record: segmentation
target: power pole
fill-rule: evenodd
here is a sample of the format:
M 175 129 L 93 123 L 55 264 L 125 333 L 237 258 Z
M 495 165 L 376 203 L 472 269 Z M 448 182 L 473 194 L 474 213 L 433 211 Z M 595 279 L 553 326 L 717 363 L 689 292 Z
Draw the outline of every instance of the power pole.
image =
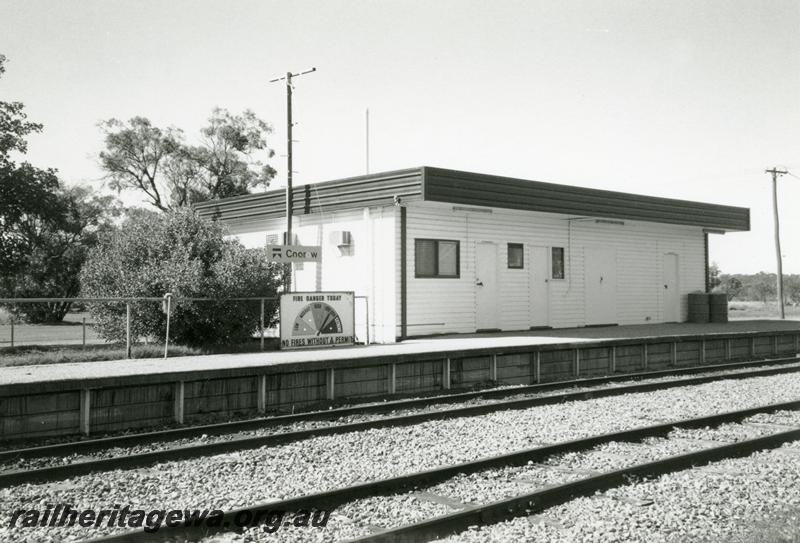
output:
M 317 71 L 315 67 L 310 68 L 312 69 L 293 74 L 288 71 L 285 76 L 270 80 L 270 83 L 286 80 L 287 110 L 287 175 L 286 198 L 286 215 L 287 219 L 286 238 L 283 243 L 290 246 L 293 242 L 292 233 L 292 192 L 293 188 L 292 184 L 293 178 L 292 153 L 292 130 L 293 126 L 292 117 L 292 78 Z M 292 276 L 292 263 L 287 264 L 286 284 L 285 292 L 291 292 Z
M 369 149 L 369 110 L 367 107 L 366 112 L 366 125 L 365 144 L 366 150 L 365 148 L 366 154 L 366 173 L 369 174 L 370 172 Z
M 785 170 L 779 170 L 775 167 L 764 171 L 770 173 L 772 177 L 774 226 L 774 232 L 777 262 L 777 294 L 780 311 L 780 318 L 785 319 L 783 292 L 782 259 L 779 230 L 778 202 L 777 197 L 777 181 L 778 175 L 783 175 L 788 172 Z

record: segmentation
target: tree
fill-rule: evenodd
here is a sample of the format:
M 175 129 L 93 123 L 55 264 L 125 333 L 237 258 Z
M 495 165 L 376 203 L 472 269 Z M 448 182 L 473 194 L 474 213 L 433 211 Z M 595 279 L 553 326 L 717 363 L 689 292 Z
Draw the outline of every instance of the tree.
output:
M 708 282 L 709 290 L 713 290 L 720 285 L 721 281 L 720 276 L 720 270 L 718 264 L 713 261 L 708 268 Z
M 27 121 L 27 116 L 24 111 L 24 105 L 20 102 L 10 102 L 0 101 L 0 161 L 5 162 L 9 160 L 9 155 L 13 150 L 24 154 L 27 148 L 26 136 L 32 133 L 40 132 L 43 128 L 41 124 Z M 7 58 L 0 53 L 0 78 L 6 72 L 5 65 Z
M 64 188 L 55 170 L 37 168 L 26 162 L 18 164 L 13 160 L 13 154 L 24 154 L 27 149 L 27 135 L 42 131 L 42 125 L 28 121 L 21 102 L 0 102 L 0 297 L 75 297 L 78 292 L 78 272 L 88 249 L 96 238 L 96 234 L 108 221 L 115 208 L 112 197 L 101 197 L 84 187 Z M 70 303 L 53 303 L 48 305 L 36 304 L 15 305 L 8 308 L 16 315 L 33 322 L 60 321 L 69 309 Z M 6 58 L 0 54 L 0 75 L 4 74 Z
M 23 217 L 32 215 L 44 218 L 53 215 L 58 216 L 58 204 L 52 196 L 52 190 L 59 185 L 54 170 L 39 170 L 27 163 L 18 166 L 12 159 L 12 153 L 24 154 L 27 150 L 27 135 L 42 131 L 42 125 L 28 121 L 23 103 L 0 101 L 0 274 L 5 274 L 18 269 L 24 262 L 24 242 L 15 230 L 18 223 Z M 0 53 L 0 77 L 5 73 L 6 57 Z
M 101 166 L 107 173 L 111 187 L 119 192 L 123 190 L 132 189 L 143 192 L 153 205 L 162 210 L 167 209 L 167 198 L 169 194 L 159 181 L 160 171 L 165 168 L 165 161 L 182 147 L 182 133 L 178 130 L 171 128 L 164 130 L 153 126 L 148 119 L 141 117 L 134 117 L 126 124 L 114 118 L 99 124 L 105 135 L 106 150 L 100 153 Z
M 30 297 L 66 298 L 77 297 L 80 291 L 79 274 L 90 247 L 95 245 L 100 234 L 111 227 L 113 218 L 120 211 L 115 197 L 98 195 L 89 188 L 81 186 L 66 188 L 59 186 L 51 193 L 61 210 L 57 221 L 30 214 L 24 216 L 17 224 L 16 230 L 23 248 L 23 264 L 12 273 L 4 273 L 0 282 L 0 291 L 7 297 L 25 298 Z M 62 320 L 71 307 L 71 302 L 49 302 L 45 304 L 28 304 L 11 306 L 12 312 L 30 322 L 57 322 Z
M 163 211 L 206 200 L 246 194 L 258 187 L 266 188 L 276 173 L 275 169 L 252 157 L 261 150 L 269 159 L 275 154 L 267 145 L 266 136 L 272 132 L 271 127 L 248 109 L 240 115 L 233 115 L 226 110 L 215 107 L 206 127 L 202 131 L 199 145 L 190 145 L 186 143 L 183 131 L 176 128 L 160 129 L 143 117 L 135 117 L 125 123 L 113 118 L 99 124 L 105 136 L 105 149 L 99 155 L 101 165 L 112 187 L 118 191 L 131 190 L 143 193 L 148 202 L 156 208 Z
M 720 275 L 720 284 L 717 288 L 717 290 L 726 293 L 728 301 L 738 299 L 743 289 L 742 281 L 736 276 L 726 275 Z
M 792 274 L 784 277 L 784 295 L 789 303 L 796 305 L 800 304 L 800 275 Z
M 100 244 L 91 251 L 81 273 L 82 295 L 89 297 L 161 297 L 169 291 L 176 297 L 230 298 L 243 297 L 275 297 L 279 284 L 280 267 L 267 263 L 265 250 L 246 250 L 237 241 L 224 239 L 224 230 L 219 224 L 200 219 L 190 207 L 165 213 L 140 212 L 128 218 L 122 226 L 105 235 Z M 187 345 L 229 344 L 246 342 L 259 327 L 260 303 L 254 301 L 213 301 L 177 302 L 173 305 L 170 326 L 170 340 Z M 159 302 L 138 302 L 132 304 L 132 338 L 164 339 L 166 317 Z M 89 304 L 101 335 L 110 340 L 122 341 L 125 337 L 125 304 Z M 264 308 L 268 326 L 272 323 L 277 306 L 276 301 L 269 301 Z
M 746 293 L 747 299 L 756 300 L 766 303 L 768 299 L 777 299 L 776 289 L 776 274 L 760 272 L 750 277 L 746 288 Z

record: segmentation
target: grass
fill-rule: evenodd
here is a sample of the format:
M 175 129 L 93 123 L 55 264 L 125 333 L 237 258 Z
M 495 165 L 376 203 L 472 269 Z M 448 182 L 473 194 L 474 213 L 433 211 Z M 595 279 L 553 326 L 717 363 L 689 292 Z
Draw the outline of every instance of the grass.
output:
M 31 365 L 56 364 L 64 363 L 115 360 L 124 359 L 126 354 L 124 345 L 89 345 L 84 348 L 80 346 L 26 346 L 0 349 L 0 367 Z M 132 347 L 132 358 L 151 358 L 164 357 L 164 345 L 137 345 Z M 170 346 L 168 356 L 183 356 L 208 354 L 201 349 L 182 346 Z
M 105 344 L 81 346 L 77 345 L 41 345 L 0 348 L 0 367 L 55 364 L 77 362 L 83 362 L 117 360 L 126 359 L 125 346 L 117 344 Z M 202 347 L 190 347 L 178 345 L 169 345 L 168 357 L 176 357 L 198 355 L 256 352 L 260 351 L 260 344 L 258 340 L 246 344 Z M 132 358 L 161 358 L 164 354 L 164 345 L 160 344 L 132 345 Z M 277 349 L 278 339 L 265 339 L 265 351 Z
M 779 319 L 779 310 L 777 301 L 762 302 L 756 301 L 731 301 L 729 304 L 729 320 L 736 320 Z M 785 305 L 785 311 L 786 319 L 795 320 L 800 320 L 800 306 L 796 305 Z
M 40 324 L 14 323 L 14 347 L 11 346 L 11 316 L 0 307 L 0 367 L 114 360 L 126 359 L 125 345 L 110 343 L 99 336 L 91 327 L 92 322 L 88 313 L 69 312 L 62 323 Z M 170 345 L 168 357 L 199 355 L 256 352 L 260 350 L 260 341 L 254 340 L 245 344 L 201 347 L 190 347 L 178 345 Z M 156 343 L 132 345 L 132 358 L 159 358 L 164 356 L 164 345 Z M 274 338 L 265 338 L 265 350 L 277 349 L 278 340 Z M 83 345 L 83 326 L 84 318 L 86 322 L 86 346 Z
M 14 346 L 29 345 L 81 345 L 83 341 L 82 323 L 84 318 L 86 319 L 86 345 L 107 343 L 90 327 L 93 323 L 88 313 L 75 313 L 67 313 L 63 323 L 31 324 L 16 322 L 14 326 Z M 0 347 L 9 346 L 11 342 L 11 316 L 4 310 L 0 308 Z

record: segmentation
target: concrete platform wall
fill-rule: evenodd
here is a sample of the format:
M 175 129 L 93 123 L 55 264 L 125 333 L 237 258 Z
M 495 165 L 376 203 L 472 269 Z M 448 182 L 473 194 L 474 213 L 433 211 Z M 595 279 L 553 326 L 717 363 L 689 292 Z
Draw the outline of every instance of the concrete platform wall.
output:
M 15 440 L 81 433 L 85 435 L 174 424 L 193 423 L 240 415 L 263 413 L 289 413 L 340 400 L 434 393 L 449 389 L 462 390 L 494 384 L 513 385 L 556 382 L 582 378 L 777 357 L 795 356 L 800 350 L 800 332 L 793 331 L 764 332 L 604 340 L 590 342 L 461 351 L 364 361 L 340 361 L 326 367 L 297 371 L 301 364 L 285 368 L 273 366 L 250 370 L 248 375 L 220 375 L 224 370 L 177 374 L 173 377 L 144 376 L 144 382 L 131 378 L 111 380 L 106 386 L 101 378 L 85 387 L 51 383 L 50 391 L 28 390 L 20 392 L 11 387 L 0 387 L 0 440 Z

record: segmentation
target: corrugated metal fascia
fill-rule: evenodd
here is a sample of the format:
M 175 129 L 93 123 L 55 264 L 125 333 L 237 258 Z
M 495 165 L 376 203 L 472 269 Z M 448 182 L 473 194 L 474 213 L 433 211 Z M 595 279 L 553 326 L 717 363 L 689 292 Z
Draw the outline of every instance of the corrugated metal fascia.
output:
M 643 202 L 675 207 L 680 205 L 683 209 L 692 208 L 705 212 L 715 209 L 722 210 L 741 211 L 745 209 L 730 206 L 683 200 L 640 195 L 635 194 L 580 187 L 575 187 L 537 181 L 529 181 L 518 179 L 444 170 L 434 171 L 434 177 L 440 179 L 445 178 L 457 182 L 468 180 L 483 183 L 491 183 L 493 187 L 506 188 L 506 193 L 515 196 L 520 194 L 516 189 L 542 191 L 555 199 L 556 195 L 569 196 L 580 196 L 590 198 L 594 197 L 606 201 L 625 201 L 638 204 Z M 480 187 L 485 191 L 485 186 Z
M 421 168 L 415 168 L 348 178 L 320 183 L 301 185 L 293 187 L 293 211 L 298 214 L 318 212 L 321 204 L 323 210 L 338 210 L 367 205 L 378 205 L 391 204 L 395 195 L 407 198 L 421 198 Z M 260 218 L 278 217 L 285 215 L 285 191 L 280 189 L 265 193 L 242 196 L 199 203 L 195 207 L 200 215 L 206 217 L 216 217 L 224 222 Z
M 414 179 L 408 180 L 401 179 L 396 181 L 386 181 L 357 184 L 350 184 L 342 186 L 329 186 L 320 188 L 310 184 L 293 187 L 293 211 L 300 213 L 305 213 L 307 207 L 315 207 L 320 203 L 331 205 L 336 205 L 344 203 L 355 203 L 359 199 L 352 196 L 359 196 L 365 200 L 372 200 L 376 197 L 387 197 L 388 192 L 400 192 L 404 194 L 411 194 L 419 192 L 418 183 Z M 281 191 L 275 194 L 271 194 L 269 199 L 250 200 L 230 203 L 221 208 L 226 217 L 249 211 L 264 212 L 266 207 L 279 206 L 282 211 L 285 207 L 285 193 Z
M 626 203 L 621 204 L 610 199 L 604 199 L 594 196 L 575 202 L 576 195 L 566 196 L 562 193 L 545 197 L 541 193 L 534 195 L 500 191 L 489 191 L 484 189 L 461 187 L 439 188 L 429 192 L 429 199 L 440 201 L 452 201 L 459 199 L 458 203 L 463 203 L 493 207 L 506 207 L 539 211 L 594 216 L 651 220 L 657 218 L 674 221 L 678 224 L 698 224 L 702 221 L 706 222 L 705 226 L 719 225 L 744 226 L 736 222 L 740 218 L 708 208 L 705 212 L 695 209 L 689 210 L 656 203 L 643 202 L 634 204 Z M 499 194 L 506 198 L 497 198 Z
M 365 181 L 380 180 L 392 177 L 411 177 L 421 175 L 421 168 L 417 167 L 363 175 L 331 180 L 315 183 L 316 186 L 321 187 L 362 183 Z M 254 194 L 249 194 L 215 200 L 208 201 L 195 204 L 196 208 L 210 207 L 220 203 L 233 203 L 241 201 L 246 201 L 263 197 L 268 197 L 277 194 L 285 194 L 285 189 L 276 189 L 267 192 Z M 298 185 L 292 188 L 295 190 L 306 185 Z
M 723 228 L 734 230 L 749 230 L 749 210 L 745 208 L 631 194 L 495 176 L 427 167 L 424 198 L 429 200 L 516 209 L 524 209 L 548 212 L 583 214 L 593 216 L 600 216 Z M 468 183 L 474 186 L 464 187 Z
M 616 199 L 632 199 L 637 200 L 644 199 L 661 201 L 670 204 L 705 207 L 709 206 L 726 208 L 738 210 L 747 209 L 687 200 L 642 195 L 623 192 L 566 185 L 541 181 L 507 177 L 438 168 L 427 167 L 428 179 L 449 178 L 461 180 L 475 180 L 483 183 L 488 182 L 518 187 L 524 189 L 534 186 L 544 190 L 550 190 L 561 192 L 595 194 Z

